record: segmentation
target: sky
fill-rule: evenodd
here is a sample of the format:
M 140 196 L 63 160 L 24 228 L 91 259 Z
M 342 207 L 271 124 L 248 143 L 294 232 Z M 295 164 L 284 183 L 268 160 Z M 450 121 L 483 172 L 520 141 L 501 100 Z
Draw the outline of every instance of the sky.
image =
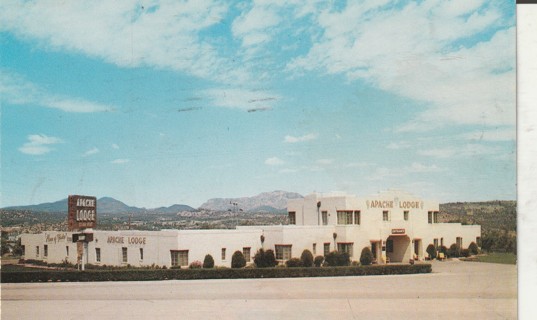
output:
M 341 191 L 364 196 L 388 189 L 401 189 L 421 197 L 442 202 L 516 199 L 516 37 L 514 1 L 444 0 L 402 1 L 377 0 L 352 1 L 279 0 L 242 1 L 5 1 L 0 12 L 1 207 L 57 201 L 73 194 L 113 197 L 130 205 L 151 208 L 183 203 L 197 208 L 209 198 L 252 196 L 262 192 L 281 190 L 301 193 Z

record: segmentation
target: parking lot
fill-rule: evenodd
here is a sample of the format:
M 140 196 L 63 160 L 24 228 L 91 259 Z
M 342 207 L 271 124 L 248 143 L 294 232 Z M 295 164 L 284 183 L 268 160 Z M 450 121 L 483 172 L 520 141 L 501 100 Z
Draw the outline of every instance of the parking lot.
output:
M 432 274 L 350 277 L 320 278 L 212 280 L 131 282 L 53 283 L 2 284 L 2 319 L 161 319 L 165 317 L 192 319 L 210 318 L 227 319 L 359 319 L 368 317 L 374 319 L 454 319 L 517 319 L 517 279 L 516 266 L 472 262 L 450 261 L 440 262 L 434 261 Z

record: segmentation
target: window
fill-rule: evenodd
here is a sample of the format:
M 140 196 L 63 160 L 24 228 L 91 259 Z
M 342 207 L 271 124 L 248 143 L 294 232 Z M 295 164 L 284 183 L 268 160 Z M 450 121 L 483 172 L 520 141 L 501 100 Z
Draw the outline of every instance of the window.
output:
M 403 212 L 404 214 L 404 220 L 407 221 L 408 221 L 409 217 L 409 211 L 405 211 Z
M 69 246 L 66 246 L 66 256 L 69 256 Z
M 144 253 L 143 248 L 138 249 L 140 250 L 140 260 L 143 260 L 144 258 Z
M 390 221 L 389 212 L 390 211 L 383 211 L 383 221 Z
M 462 249 L 463 248 L 463 244 L 462 237 L 457 237 L 456 239 L 456 243 L 458 247 Z
M 386 242 L 386 252 L 389 253 L 393 253 L 393 240 L 389 239 Z
M 39 248 L 40 250 L 39 246 L 36 246 L 36 257 L 39 257 L 39 250 L 40 252 Z
M 171 262 L 172 266 L 188 266 L 188 250 L 171 250 Z
M 431 224 L 433 223 L 432 213 L 433 215 L 433 213 L 434 212 L 430 211 L 428 213 L 428 223 Z
M 313 243 L 312 247 L 312 251 L 313 255 L 316 255 L 316 243 Z
M 337 211 L 337 220 L 339 225 L 348 225 L 352 224 L 353 212 L 354 211 Z
M 127 249 L 126 247 L 122 247 L 122 261 L 123 263 L 127 263 L 128 261 Z
M 434 219 L 433 218 L 434 223 L 438 223 L 438 218 L 439 212 L 435 211 L 434 213 L 433 211 L 433 215 Z
M 349 254 L 349 257 L 352 257 L 353 255 L 353 243 L 339 243 L 337 244 L 338 248 L 338 251 L 341 252 L 345 252 Z
M 96 252 L 96 262 L 101 262 L 101 249 L 99 248 L 95 248 Z
M 324 256 L 328 255 L 330 252 L 330 243 L 324 243 L 323 250 Z
M 243 254 L 246 261 L 246 262 L 250 262 L 251 260 L 251 248 L 249 247 L 244 247 L 243 250 Z
M 322 225 L 327 225 L 328 223 L 328 212 L 326 211 L 322 211 Z
M 226 260 L 226 248 L 222 248 L 221 251 L 221 260 Z
M 438 239 L 436 238 L 433 240 L 435 249 L 438 249 Z
M 356 225 L 360 225 L 360 220 L 361 216 L 359 215 L 361 215 L 360 211 L 354 211 L 354 224 Z
M 276 259 L 279 260 L 289 260 L 291 257 L 291 245 L 277 245 L 275 246 L 276 252 Z
M 46 257 L 48 256 L 48 245 L 44 245 L 44 250 L 43 254 L 45 258 Z
M 288 215 L 289 224 L 292 225 L 296 225 L 296 212 L 289 212 Z

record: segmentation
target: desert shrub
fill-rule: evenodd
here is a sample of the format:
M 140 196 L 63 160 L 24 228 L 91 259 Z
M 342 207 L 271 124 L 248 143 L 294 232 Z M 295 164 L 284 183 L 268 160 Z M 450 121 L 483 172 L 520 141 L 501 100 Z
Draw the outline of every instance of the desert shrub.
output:
M 202 268 L 202 263 L 198 260 L 191 262 L 189 266 L 189 269 L 198 269 Z
M 268 268 L 273 267 L 277 265 L 277 262 L 275 258 L 274 251 L 269 249 L 270 250 L 267 250 L 259 249 L 255 255 L 254 258 L 254 262 L 257 268 Z
M 448 251 L 448 248 L 446 246 L 442 245 L 441 247 L 440 245 L 438 252 L 440 253 L 444 253 L 444 255 L 447 255 Z
M 246 261 L 242 252 L 238 250 L 233 253 L 232 258 L 231 264 L 232 268 L 241 268 L 245 267 L 246 263 Z
M 350 263 L 350 257 L 348 253 L 344 252 L 333 251 L 328 254 L 327 254 L 325 258 L 325 262 L 330 266 L 348 266 Z
M 372 263 L 373 259 L 373 255 L 370 248 L 366 246 L 366 247 L 363 248 L 361 253 L 360 260 L 361 265 L 369 265 Z
M 470 252 L 469 249 L 462 249 L 460 252 L 460 256 L 463 257 L 468 257 L 470 256 Z
M 320 255 L 315 257 L 314 262 L 315 267 L 321 267 L 324 261 L 324 256 L 320 256 Z
M 209 254 L 207 254 L 204 258 L 203 264 L 203 268 L 205 269 L 209 269 L 214 267 L 214 261 L 213 257 Z
M 453 243 L 448 250 L 448 256 L 451 257 L 459 257 L 460 255 L 460 248 L 457 244 Z
M 477 255 L 478 253 L 478 247 L 476 243 L 475 242 L 471 242 L 471 243 L 468 248 L 469 252 L 473 255 Z
M 308 250 L 307 249 L 303 251 L 300 258 L 302 266 L 305 267 L 312 267 L 313 265 L 313 257 L 312 253 Z
M 302 265 L 301 260 L 298 258 L 292 258 L 286 261 L 286 266 L 289 268 L 294 268 L 301 267 Z
M 426 251 L 428 254 L 430 259 L 435 259 L 436 257 L 436 249 L 434 245 L 433 244 L 429 244 L 426 249 Z

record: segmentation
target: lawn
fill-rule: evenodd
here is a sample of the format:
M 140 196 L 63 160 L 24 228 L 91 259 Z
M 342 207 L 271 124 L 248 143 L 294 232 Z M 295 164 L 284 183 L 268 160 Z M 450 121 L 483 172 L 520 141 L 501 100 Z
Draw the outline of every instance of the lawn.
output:
M 511 264 L 516 264 L 517 258 L 516 254 L 510 253 L 489 253 L 485 255 L 481 255 L 477 256 L 477 261 L 482 262 L 492 263 Z

